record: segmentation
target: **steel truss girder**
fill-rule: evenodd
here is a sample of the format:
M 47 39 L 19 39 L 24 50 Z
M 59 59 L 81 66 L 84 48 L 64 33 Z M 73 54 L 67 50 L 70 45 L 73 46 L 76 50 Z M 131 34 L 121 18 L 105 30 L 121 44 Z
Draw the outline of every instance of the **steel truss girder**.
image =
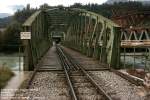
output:
M 71 47 L 72 48 L 82 52 L 88 56 L 92 57 L 96 57 L 98 60 L 99 58 L 102 63 L 106 63 L 114 67 L 115 68 L 119 67 L 120 57 L 120 44 L 121 30 L 119 26 L 111 21 L 105 18 L 100 15 L 91 12 L 85 11 L 86 12 L 82 11 L 77 16 L 72 19 L 73 20 L 67 33 L 68 37 L 68 38 L 65 39 L 65 43 L 66 45 Z M 107 30 L 111 30 L 109 34 Z M 94 23 L 93 21 L 94 19 Z M 81 28 L 78 28 L 79 27 Z M 69 41 L 70 40 L 72 41 Z M 74 41 L 76 42 L 73 42 Z
M 88 56 L 92 57 L 96 57 L 98 59 L 103 63 L 106 63 L 110 65 L 115 68 L 119 68 L 120 56 L 120 40 L 121 34 L 120 27 L 116 24 L 110 20 L 98 14 L 88 11 L 81 9 L 71 8 L 73 9 L 67 8 L 63 9 L 54 9 L 50 10 L 38 11 L 34 14 L 24 23 L 24 27 L 30 27 L 32 34 L 34 38 L 31 41 L 30 46 L 31 44 L 36 51 L 32 51 L 33 55 L 37 54 L 38 57 L 34 57 L 38 59 L 39 59 L 43 53 L 39 48 L 43 47 L 44 49 L 44 46 L 49 47 L 40 43 L 41 40 L 46 42 L 48 35 L 48 30 L 49 26 L 51 23 L 51 18 L 50 20 L 49 19 L 49 16 L 51 16 L 50 12 L 54 11 L 55 12 L 54 10 L 63 11 L 65 12 L 68 19 L 67 20 L 67 24 L 65 28 L 64 26 L 65 31 L 64 44 L 67 46 L 82 52 Z M 49 31 L 54 31 L 52 27 Z M 49 20 L 50 21 L 48 24 L 48 20 Z M 54 16 L 52 17 L 56 17 L 58 16 Z M 46 49 L 42 50 L 43 51 Z
M 24 60 L 25 58 L 25 63 L 24 70 L 34 70 L 34 68 L 37 68 L 38 61 L 39 61 L 48 49 L 50 45 L 50 42 L 48 36 L 48 31 L 47 14 L 43 11 L 38 11 L 34 13 L 31 17 L 27 19 L 25 23 L 23 25 L 24 31 L 31 32 L 31 40 L 23 40 L 24 45 L 25 49 L 24 58 L 25 56 Z

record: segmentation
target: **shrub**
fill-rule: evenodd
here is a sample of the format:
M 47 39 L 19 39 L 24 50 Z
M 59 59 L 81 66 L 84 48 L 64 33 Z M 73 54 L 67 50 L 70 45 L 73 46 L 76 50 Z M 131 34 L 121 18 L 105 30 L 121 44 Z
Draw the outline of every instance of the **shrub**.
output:
M 0 65 L 0 89 L 1 89 L 7 84 L 8 80 L 10 80 L 13 75 L 14 77 L 14 74 L 11 70 L 10 68 L 3 66 L 1 67 Z

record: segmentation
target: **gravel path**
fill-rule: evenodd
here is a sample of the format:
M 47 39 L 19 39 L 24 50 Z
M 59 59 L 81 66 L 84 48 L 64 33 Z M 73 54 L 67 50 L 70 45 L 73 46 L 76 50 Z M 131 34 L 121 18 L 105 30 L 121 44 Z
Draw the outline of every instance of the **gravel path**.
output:
M 43 71 L 47 71 L 50 70 L 48 71 L 57 70 L 63 70 L 61 65 L 60 65 L 58 57 L 56 51 L 56 46 L 55 48 L 54 46 L 50 48 L 48 52 L 47 52 L 43 58 L 42 62 L 41 60 L 41 65 L 39 70 Z
M 39 100 L 70 100 L 69 91 L 68 93 L 69 89 L 68 91 L 66 80 L 63 72 L 38 72 L 35 77 L 31 86 L 29 90 L 20 90 L 20 91 L 17 95 L 16 93 L 16 97 L 20 97 L 20 96 L 28 98 L 30 98 L 30 100 L 36 100 L 34 99 Z
M 107 91 L 107 93 L 112 94 L 110 95 L 118 100 L 144 100 L 144 97 L 143 97 L 139 95 L 138 94 L 138 87 L 133 84 L 130 83 L 124 79 L 117 75 L 112 72 L 106 71 L 90 71 L 90 73 L 94 78 L 100 86 L 102 86 L 105 91 Z

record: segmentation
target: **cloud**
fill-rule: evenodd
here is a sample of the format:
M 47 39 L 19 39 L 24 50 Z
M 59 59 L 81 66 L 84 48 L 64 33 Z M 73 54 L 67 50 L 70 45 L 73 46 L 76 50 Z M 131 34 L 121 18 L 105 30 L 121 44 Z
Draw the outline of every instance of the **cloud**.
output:
M 12 0 L 14 1 L 10 0 L 2 0 L 4 1 L 0 3 L 0 13 L 10 13 L 12 14 L 19 9 L 25 8 L 24 7 L 28 4 L 32 5 L 30 6 L 34 8 L 39 7 L 39 5 L 41 5 L 45 3 L 49 4 L 51 6 L 61 5 L 68 6 L 73 4 L 77 2 L 80 3 L 85 4 L 92 3 L 96 3 L 101 4 L 107 1 L 108 0 Z
M 22 5 L 13 5 L 8 7 L 14 11 L 21 10 L 26 6 Z

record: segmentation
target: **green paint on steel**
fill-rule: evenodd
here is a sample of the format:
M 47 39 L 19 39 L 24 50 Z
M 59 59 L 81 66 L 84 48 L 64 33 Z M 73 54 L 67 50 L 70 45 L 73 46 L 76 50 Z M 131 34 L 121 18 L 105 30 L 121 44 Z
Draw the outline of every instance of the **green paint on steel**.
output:
M 41 12 L 42 11 L 36 11 L 32 16 L 27 19 L 23 25 L 24 26 L 31 26 L 34 21 L 36 18 Z
M 95 57 L 100 60 L 100 62 L 109 64 L 110 65 L 115 68 L 118 68 L 119 64 L 120 52 L 120 26 L 115 23 L 109 19 L 106 18 L 100 15 L 83 9 L 73 8 L 56 8 L 52 9 L 47 9 L 38 11 L 33 14 L 23 25 L 24 27 L 28 27 L 28 30 L 25 31 L 31 31 L 32 35 L 32 38 L 28 44 L 29 45 L 32 52 L 33 53 L 29 54 L 33 56 L 29 58 L 33 60 L 33 62 L 34 66 L 52 43 L 52 36 L 49 34 L 54 33 L 60 32 L 64 33 L 63 36 L 63 44 L 71 48 L 81 52 L 86 55 L 91 57 Z M 58 34 L 53 35 L 53 36 L 57 36 Z

